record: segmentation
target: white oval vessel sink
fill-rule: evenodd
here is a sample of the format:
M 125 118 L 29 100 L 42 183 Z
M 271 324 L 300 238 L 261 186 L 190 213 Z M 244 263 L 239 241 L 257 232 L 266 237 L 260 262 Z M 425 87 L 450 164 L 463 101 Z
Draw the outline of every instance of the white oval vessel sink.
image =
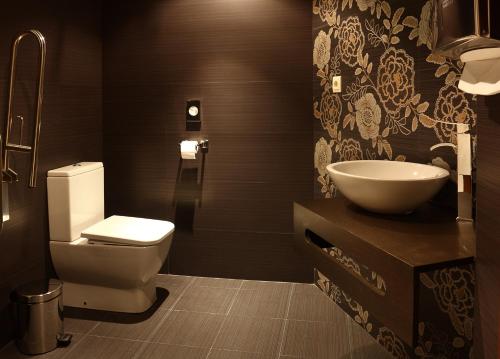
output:
M 387 214 L 396 214 L 409 213 L 436 195 L 448 179 L 450 174 L 447 170 L 433 166 L 408 162 L 373 160 L 360 160 L 362 161 L 339 162 L 328 165 L 327 169 L 336 186 L 345 197 L 359 206 L 373 212 Z

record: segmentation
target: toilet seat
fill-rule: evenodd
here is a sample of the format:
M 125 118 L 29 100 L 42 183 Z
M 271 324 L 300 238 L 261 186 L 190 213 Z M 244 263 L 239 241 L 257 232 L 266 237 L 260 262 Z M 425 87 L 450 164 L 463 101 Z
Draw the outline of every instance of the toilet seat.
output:
M 173 233 L 174 229 L 173 223 L 166 221 L 114 215 L 87 228 L 81 232 L 81 236 L 88 239 L 91 242 L 102 244 L 122 245 L 131 246 L 151 246 L 159 244 L 161 241 Z

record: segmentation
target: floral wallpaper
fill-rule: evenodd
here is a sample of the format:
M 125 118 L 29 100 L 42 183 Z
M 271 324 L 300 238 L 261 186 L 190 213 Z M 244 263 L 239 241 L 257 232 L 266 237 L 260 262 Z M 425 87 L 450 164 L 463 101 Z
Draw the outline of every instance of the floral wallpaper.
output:
M 315 143 L 314 164 L 316 171 L 316 195 L 328 198 L 334 196 L 334 187 L 324 167 L 333 162 L 366 159 L 381 159 L 430 163 L 450 169 L 455 166 L 456 156 L 450 148 L 430 153 L 430 146 L 445 142 L 457 143 L 454 123 L 469 123 L 473 129 L 476 123 L 476 99 L 460 91 L 457 86 L 463 65 L 460 61 L 454 61 L 431 54 L 432 34 L 431 28 L 432 0 L 405 1 L 401 0 L 384 1 L 378 0 L 313 0 L 313 47 L 314 87 L 313 111 L 315 122 Z M 342 76 L 342 93 L 332 93 L 332 76 Z
M 436 357 L 437 353 L 442 358 L 474 358 L 473 351 L 473 331 L 475 279 L 474 265 L 468 265 L 456 266 L 428 272 L 420 273 L 420 294 L 419 301 L 422 305 L 418 314 L 419 320 L 418 329 L 419 339 L 414 353 L 419 357 Z M 430 307 L 434 310 L 426 310 Z
M 334 259 L 340 264 L 348 271 L 352 274 L 359 277 L 359 279 L 363 282 L 374 291 L 384 296 L 387 292 L 387 286 L 385 281 L 382 276 L 365 265 L 359 264 L 356 260 L 349 256 L 344 253 L 340 248 L 336 247 L 329 247 L 321 249 Z
M 418 278 L 418 304 L 416 312 L 416 323 L 415 344 L 410 346 L 406 343 L 393 331 L 375 318 L 366 308 L 362 298 L 354 298 L 339 287 L 329 278 L 319 271 L 315 270 L 315 285 L 338 305 L 359 325 L 367 332 L 395 359 L 428 358 L 456 359 L 465 358 L 469 359 L 473 358 L 473 327 L 475 276 L 474 267 L 471 263 L 419 273 Z

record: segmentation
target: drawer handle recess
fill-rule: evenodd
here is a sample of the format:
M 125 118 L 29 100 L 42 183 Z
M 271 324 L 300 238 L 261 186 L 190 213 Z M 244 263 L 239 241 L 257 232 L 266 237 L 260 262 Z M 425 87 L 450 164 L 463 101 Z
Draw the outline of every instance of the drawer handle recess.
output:
M 378 295 L 382 296 L 386 296 L 387 287 L 384 279 L 379 274 L 365 266 L 361 266 L 351 257 L 344 254 L 342 250 L 324 239 L 309 229 L 305 229 L 305 237 L 306 243 L 322 254 L 326 258 L 331 261 L 335 261 L 339 265 L 347 272 Z

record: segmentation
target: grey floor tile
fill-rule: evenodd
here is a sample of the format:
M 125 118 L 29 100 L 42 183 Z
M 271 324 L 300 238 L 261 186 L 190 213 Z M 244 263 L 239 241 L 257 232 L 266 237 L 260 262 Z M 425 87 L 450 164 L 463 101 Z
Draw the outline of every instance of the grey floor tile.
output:
M 0 358 L 5 359 L 22 359 L 26 358 L 47 359 L 56 359 L 63 358 L 67 353 L 73 349 L 82 338 L 83 336 L 79 334 L 73 334 L 73 337 L 71 343 L 68 347 L 61 348 L 57 348 L 50 352 L 43 354 L 35 356 L 22 354 L 17 348 L 14 342 L 11 342 L 0 351 Z
M 134 340 L 145 340 L 152 335 L 153 330 L 157 327 L 161 320 L 168 314 L 167 310 L 159 309 L 149 317 L 139 321 L 135 320 L 126 322 L 114 322 L 112 321 L 99 323 L 90 333 L 92 335 L 106 337 L 127 339 Z
M 223 350 L 215 349 L 210 352 L 208 359 L 272 359 L 276 358 L 273 356 L 262 354 L 243 352 L 239 351 L 235 351 Z
M 226 314 L 235 295 L 236 295 L 237 289 L 216 288 L 208 287 L 190 286 L 184 293 L 181 298 L 173 308 L 174 309 L 199 312 L 203 312 L 219 314 Z
M 161 305 L 161 308 L 169 309 L 173 306 L 187 286 L 192 282 L 193 278 L 184 276 L 162 275 L 156 275 L 156 286 L 168 290 L 168 296 Z
M 99 322 L 99 321 L 84 319 L 65 317 L 64 320 L 64 328 L 65 332 L 72 333 L 86 334 L 96 326 Z
M 209 351 L 209 348 L 198 348 L 174 345 L 165 344 L 157 343 L 143 343 L 143 351 L 139 352 L 136 358 L 145 359 L 205 359 Z
M 286 288 L 290 288 L 294 284 L 290 283 L 280 282 L 260 281 L 248 280 L 244 280 L 241 286 L 241 289 L 250 290 L 264 289 L 271 288 L 279 287 Z
M 228 288 L 237 289 L 241 287 L 242 280 L 238 279 L 215 278 L 205 277 L 195 277 L 193 283 L 194 286 L 203 286 L 217 288 Z
M 339 359 L 350 358 L 350 345 L 346 322 L 342 323 L 314 322 L 299 321 L 289 320 L 287 324 L 283 346 L 281 354 L 285 356 L 292 356 L 305 358 L 324 359 Z
M 155 342 L 188 346 L 210 348 L 218 332 L 224 318 L 222 315 L 181 311 L 173 311 L 167 317 L 151 340 Z
M 287 283 L 257 282 L 255 281 L 244 281 L 241 289 L 239 290 L 234 303 L 230 311 L 229 315 L 275 318 L 285 318 L 288 304 L 289 294 L 293 284 Z
M 213 348 L 218 349 L 236 350 L 245 352 L 258 353 L 268 355 L 276 355 L 278 351 L 280 336 L 284 320 L 280 319 L 260 318 L 236 316 L 228 316 L 221 329 Z
M 288 315 L 288 319 L 304 320 L 309 321 L 319 321 L 336 322 L 339 317 L 344 318 L 345 316 L 344 312 L 330 299 L 326 295 L 313 285 L 305 284 L 296 284 L 292 293 Z
M 352 359 L 391 359 L 392 357 L 384 348 L 377 343 L 375 339 L 370 336 L 364 329 L 351 319 L 347 317 L 348 325 L 350 326 L 351 340 L 351 355 Z
M 167 283 L 176 286 L 184 286 L 191 282 L 195 277 L 178 275 L 168 274 L 158 274 L 155 279 L 157 284 L 160 283 Z
M 67 358 L 74 359 L 132 359 L 137 351 L 141 347 L 141 342 L 118 339 L 116 339 L 97 337 L 89 335 L 83 338 L 68 355 Z

